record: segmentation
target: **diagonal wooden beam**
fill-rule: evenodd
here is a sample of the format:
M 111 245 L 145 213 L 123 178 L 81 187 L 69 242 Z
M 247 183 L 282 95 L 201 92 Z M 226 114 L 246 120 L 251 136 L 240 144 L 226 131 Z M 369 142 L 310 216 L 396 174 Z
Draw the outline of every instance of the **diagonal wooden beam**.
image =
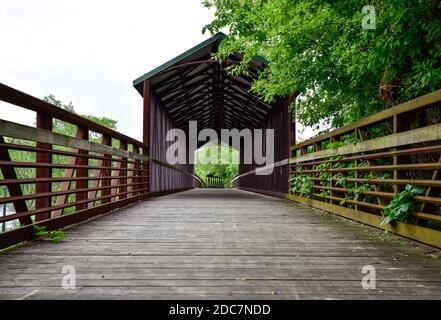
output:
M 92 171 L 92 176 L 96 178 L 104 176 L 103 175 L 103 171 L 105 170 L 100 169 L 96 169 Z M 88 192 L 88 199 L 92 199 L 97 197 L 98 190 L 94 190 Z M 102 136 L 102 142 L 100 142 L 104 145 L 109 145 L 109 138 L 106 134 Z M 92 180 L 91 184 L 91 188 L 98 188 L 101 180 L 96 180 Z M 106 160 L 101 159 L 97 159 L 95 167 L 96 166 L 100 167 L 104 166 Z M 95 202 L 89 202 L 88 204 L 88 208 L 91 208 L 95 206 Z M 99 154 L 102 156 L 107 156 L 104 154 Z M 101 186 L 103 186 L 102 183 Z
M 53 123 L 53 119 L 50 113 L 43 112 L 37 112 L 36 117 L 36 128 L 43 129 L 48 131 L 52 131 Z M 36 152 L 36 163 L 44 163 L 48 164 L 52 163 L 52 154 L 45 152 Z M 44 197 L 35 200 L 35 209 L 47 208 L 51 207 L 51 197 Z M 52 169 L 49 167 L 45 168 L 37 167 L 36 170 L 36 178 L 50 178 L 52 175 Z M 49 181 L 44 183 L 36 183 L 35 190 L 36 193 L 44 193 L 51 192 L 52 185 Z M 37 222 L 49 219 L 51 215 L 50 211 L 35 216 L 35 221 Z M 51 149 L 53 145 L 46 143 L 36 141 L 36 148 L 47 149 Z
M 81 157 L 68 157 L 68 165 L 88 165 L 88 159 Z M 76 138 L 81 139 L 88 140 L 88 132 L 87 128 L 81 127 L 77 127 Z M 55 206 L 65 204 L 68 198 L 68 195 L 61 195 L 56 197 Z M 59 191 L 66 191 L 70 189 L 71 185 L 71 181 L 66 181 L 61 183 Z M 70 168 L 66 168 L 63 177 L 66 178 L 72 178 L 74 175 L 75 169 Z M 88 181 L 76 181 L 76 188 L 79 189 L 87 188 Z M 83 200 L 87 199 L 87 193 L 76 193 L 76 200 Z M 83 176 L 87 176 L 87 169 L 77 169 L 77 177 Z M 63 209 L 62 209 L 52 211 L 52 218 L 61 216 L 63 213 Z M 89 152 L 77 149 L 73 149 L 70 151 L 78 153 L 86 154 Z M 85 205 L 81 205 L 82 209 L 86 207 Z

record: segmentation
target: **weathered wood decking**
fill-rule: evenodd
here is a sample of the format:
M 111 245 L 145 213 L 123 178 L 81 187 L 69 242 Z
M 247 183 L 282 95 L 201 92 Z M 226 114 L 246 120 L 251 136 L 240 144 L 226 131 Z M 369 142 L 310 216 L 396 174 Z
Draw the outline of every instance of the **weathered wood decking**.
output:
M 441 299 L 441 262 L 435 250 L 392 235 L 387 236 L 377 230 L 291 202 L 241 191 L 205 190 L 190 191 L 153 199 L 113 213 L 88 223 L 77 226 L 66 231 L 67 240 L 61 244 L 39 241 L 0 256 L 0 298 L 5 299 L 118 299 L 354 299 L 384 299 L 389 298 L 412 299 Z M 361 288 L 361 268 L 365 265 L 376 266 L 377 290 L 366 290 Z M 65 264 L 75 266 L 77 274 L 76 290 L 61 289 L 62 268 Z

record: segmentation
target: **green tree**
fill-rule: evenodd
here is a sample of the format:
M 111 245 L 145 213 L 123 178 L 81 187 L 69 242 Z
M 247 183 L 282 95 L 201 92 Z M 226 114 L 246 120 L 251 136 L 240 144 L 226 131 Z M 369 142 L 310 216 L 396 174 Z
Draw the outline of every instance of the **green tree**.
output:
M 53 131 L 59 133 L 64 134 L 70 136 L 76 136 L 76 126 L 72 124 L 56 119 L 54 119 L 53 124 Z M 117 120 L 105 117 L 99 117 L 92 115 L 80 115 L 96 123 L 114 130 L 118 129 L 117 128 Z M 43 100 L 53 105 L 63 109 L 69 112 L 76 113 L 75 109 L 71 101 L 67 105 L 60 100 L 59 100 L 52 94 L 44 97 Z M 91 132 L 90 137 L 91 141 L 99 143 L 99 135 Z
M 270 102 L 275 96 L 300 95 L 293 105 L 296 109 L 297 118 L 304 125 L 317 127 L 320 121 L 328 122 L 337 127 L 409 99 L 440 89 L 441 79 L 441 2 L 437 0 L 421 0 L 417 1 L 395 0 L 203 0 L 203 6 L 216 9 L 214 20 L 203 29 L 214 33 L 226 29 L 229 35 L 222 43 L 216 58 L 220 60 L 226 59 L 232 52 L 241 52 L 244 58 L 241 66 L 233 66 L 229 71 L 235 73 L 246 72 L 247 65 L 255 55 L 264 56 L 269 62 L 269 66 L 252 85 L 252 91 Z M 376 12 L 376 29 L 370 30 L 362 29 L 363 5 L 374 5 Z

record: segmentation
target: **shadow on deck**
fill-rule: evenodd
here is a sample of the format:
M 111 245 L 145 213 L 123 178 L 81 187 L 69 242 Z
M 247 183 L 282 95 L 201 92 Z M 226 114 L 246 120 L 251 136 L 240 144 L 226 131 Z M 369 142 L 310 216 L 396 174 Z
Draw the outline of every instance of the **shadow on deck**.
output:
M 0 256 L 0 299 L 183 299 L 381 299 L 400 298 L 441 299 L 441 260 L 433 257 L 434 248 L 413 243 L 409 240 L 384 233 L 372 228 L 287 201 L 237 190 L 210 190 L 198 189 L 154 199 L 123 209 L 85 224 L 76 226 L 66 231 L 67 240 L 59 244 L 43 241 L 36 241 L 24 247 Z M 362 269 L 366 264 L 376 267 L 376 290 L 366 290 L 361 287 Z M 61 289 L 64 265 L 73 265 L 76 271 L 76 290 Z

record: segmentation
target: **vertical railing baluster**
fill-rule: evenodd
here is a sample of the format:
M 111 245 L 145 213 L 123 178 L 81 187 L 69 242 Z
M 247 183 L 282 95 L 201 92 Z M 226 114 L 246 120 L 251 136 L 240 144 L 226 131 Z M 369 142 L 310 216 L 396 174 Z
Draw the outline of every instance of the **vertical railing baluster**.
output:
M 112 160 L 111 162 L 112 157 L 109 153 L 104 155 L 105 161 L 104 159 L 101 166 L 106 167 L 102 170 L 101 177 L 105 179 L 101 179 L 101 187 L 102 187 L 106 188 L 101 190 L 101 196 L 103 197 L 111 195 L 111 188 L 107 188 L 111 186 L 111 180 L 107 178 L 111 177 L 112 171 L 111 172 Z M 107 146 L 111 146 L 111 142 L 112 140 L 110 136 L 106 135 L 103 134 L 102 140 L 102 144 Z M 111 198 L 105 198 L 100 202 L 103 204 L 111 202 Z
M 134 160 L 135 164 L 134 165 L 134 169 L 137 171 L 133 171 L 133 176 L 132 183 L 136 183 L 137 184 L 131 189 L 134 190 L 134 191 L 140 188 L 138 184 L 137 183 L 139 183 L 141 178 L 140 179 L 140 174 L 142 174 L 142 172 L 138 171 L 141 168 L 140 167 L 140 161 L 138 160 Z M 133 152 L 138 155 L 140 150 L 139 146 L 135 146 L 134 144 L 133 148 Z M 140 193 L 138 192 L 134 192 L 133 191 L 132 196 L 138 195 Z
M 410 113 L 403 113 L 401 114 L 395 114 L 393 117 L 393 132 L 394 134 L 406 131 L 410 129 Z M 406 156 L 400 155 L 402 156 L 394 156 L 394 166 L 398 166 L 400 164 L 405 164 L 409 160 L 410 156 Z M 394 174 L 394 179 L 398 180 L 399 179 L 406 179 L 406 172 L 398 170 L 395 167 Z M 395 184 L 394 191 L 396 193 L 402 191 L 403 187 L 398 184 Z M 399 147 L 398 148 L 394 148 L 394 150 L 399 150 L 404 148 Z
M 112 160 L 111 166 L 113 170 L 111 170 L 110 175 L 111 177 L 117 176 L 120 174 L 120 170 L 122 163 L 119 161 L 114 161 L 117 160 L 121 160 L 122 158 L 115 159 L 117 158 L 115 156 L 111 156 Z M 110 194 L 112 195 L 111 200 L 111 202 L 117 201 L 117 195 L 119 191 L 119 179 L 110 179 L 112 188 L 110 190 Z
M 361 129 L 359 128 L 355 128 L 355 133 L 354 131 L 355 137 L 355 138 L 360 140 L 360 141 L 364 140 L 362 138 Z M 358 179 L 359 177 L 359 175 L 358 170 L 355 170 L 354 175 L 354 179 Z M 357 180 L 354 181 L 355 190 L 358 190 L 359 185 Z M 357 168 L 359 163 L 357 159 L 355 159 L 354 162 L 354 167 Z M 358 210 L 359 208 L 358 204 L 355 204 L 354 207 L 355 210 Z M 348 195 L 349 194 L 344 195 L 347 197 Z M 347 176 L 346 177 L 347 179 Z M 345 187 L 346 189 L 346 186 Z
M 142 169 L 146 171 L 142 173 L 143 177 L 143 181 L 144 183 L 141 188 L 148 189 L 142 193 L 146 193 L 149 192 L 149 168 L 150 166 L 149 161 L 144 161 L 146 160 L 142 161 Z M 143 150 L 143 155 L 145 156 L 149 156 L 149 152 L 148 148 L 143 147 L 145 148 L 141 149 Z
M 78 126 L 77 131 L 77 135 L 76 135 L 78 139 L 89 140 L 89 133 L 88 128 L 84 127 Z M 86 191 L 82 191 L 75 194 L 75 201 L 80 201 L 87 200 L 88 192 Z M 88 189 L 88 180 L 76 180 L 76 189 Z M 88 177 L 88 169 L 84 168 L 78 169 L 77 167 L 76 172 L 76 177 L 81 178 Z M 80 156 L 76 160 L 76 165 L 87 166 L 89 162 L 87 157 Z M 82 210 L 87 208 L 87 204 L 76 204 L 76 211 Z M 88 151 L 84 150 L 78 150 L 78 154 L 83 155 L 88 155 Z
M 7 213 L 7 204 L 5 203 L 3 204 L 2 205 L 2 217 L 5 217 Z M 3 197 L 7 197 L 7 190 L 6 186 L 2 186 L 2 189 Z M 2 232 L 5 232 L 6 228 L 6 222 L 2 222 L 1 224 L 2 226 L 1 228 Z
M 398 118 L 397 114 L 394 114 L 393 117 L 393 134 L 395 134 L 399 132 Z M 395 168 L 393 171 L 393 179 L 396 181 L 398 178 L 398 170 Z M 396 166 L 398 165 L 398 156 L 396 155 L 394 155 L 393 160 L 393 165 Z M 396 182 L 393 186 L 394 192 L 396 195 L 398 192 L 398 185 Z M 396 151 L 397 149 L 395 148 L 392 150 Z
M 96 178 L 98 178 L 102 176 L 102 171 L 104 170 L 99 169 L 96 169 L 92 170 L 92 177 L 96 179 L 91 180 L 90 187 L 92 189 L 94 189 L 98 187 L 100 183 L 100 180 Z M 94 190 L 92 190 L 88 192 L 88 199 L 93 199 L 97 197 L 98 191 Z M 105 161 L 101 159 L 97 159 L 94 166 L 98 167 L 102 167 L 103 165 L 103 161 Z M 88 208 L 91 208 L 95 206 L 95 201 L 92 201 L 88 203 Z M 102 136 L 102 138 L 101 143 L 104 144 L 104 136 Z M 105 156 L 102 154 L 100 154 L 100 156 Z
M 119 200 L 125 199 L 127 198 L 127 194 L 120 194 L 127 192 L 127 186 L 125 186 L 128 182 L 127 183 L 128 179 L 127 180 L 128 175 L 128 171 L 123 169 L 128 169 L 127 162 L 121 162 L 120 169 L 118 175 L 124 177 L 119 179 L 119 184 L 123 186 L 121 186 L 120 185 L 118 192 L 120 193 L 119 198 Z M 120 144 L 119 149 L 125 151 L 127 151 L 127 143 L 124 141 L 120 141 Z M 122 156 L 121 160 L 123 161 L 127 161 L 128 159 Z
M 52 131 L 53 125 L 52 121 L 53 121 L 52 117 L 50 114 L 42 112 L 37 112 L 36 125 L 37 128 Z M 45 152 L 36 152 L 36 164 L 52 164 L 52 157 L 51 153 Z M 50 178 L 52 175 L 52 167 L 36 167 L 36 179 L 43 178 Z M 35 200 L 35 208 L 38 209 L 51 207 L 51 197 L 43 197 Z M 51 192 L 51 182 L 41 182 L 36 184 L 35 191 L 37 194 Z M 35 221 L 42 221 L 51 218 L 51 212 L 50 211 L 36 215 Z M 46 149 L 48 150 L 53 147 L 49 144 L 40 142 L 36 142 L 36 148 Z

